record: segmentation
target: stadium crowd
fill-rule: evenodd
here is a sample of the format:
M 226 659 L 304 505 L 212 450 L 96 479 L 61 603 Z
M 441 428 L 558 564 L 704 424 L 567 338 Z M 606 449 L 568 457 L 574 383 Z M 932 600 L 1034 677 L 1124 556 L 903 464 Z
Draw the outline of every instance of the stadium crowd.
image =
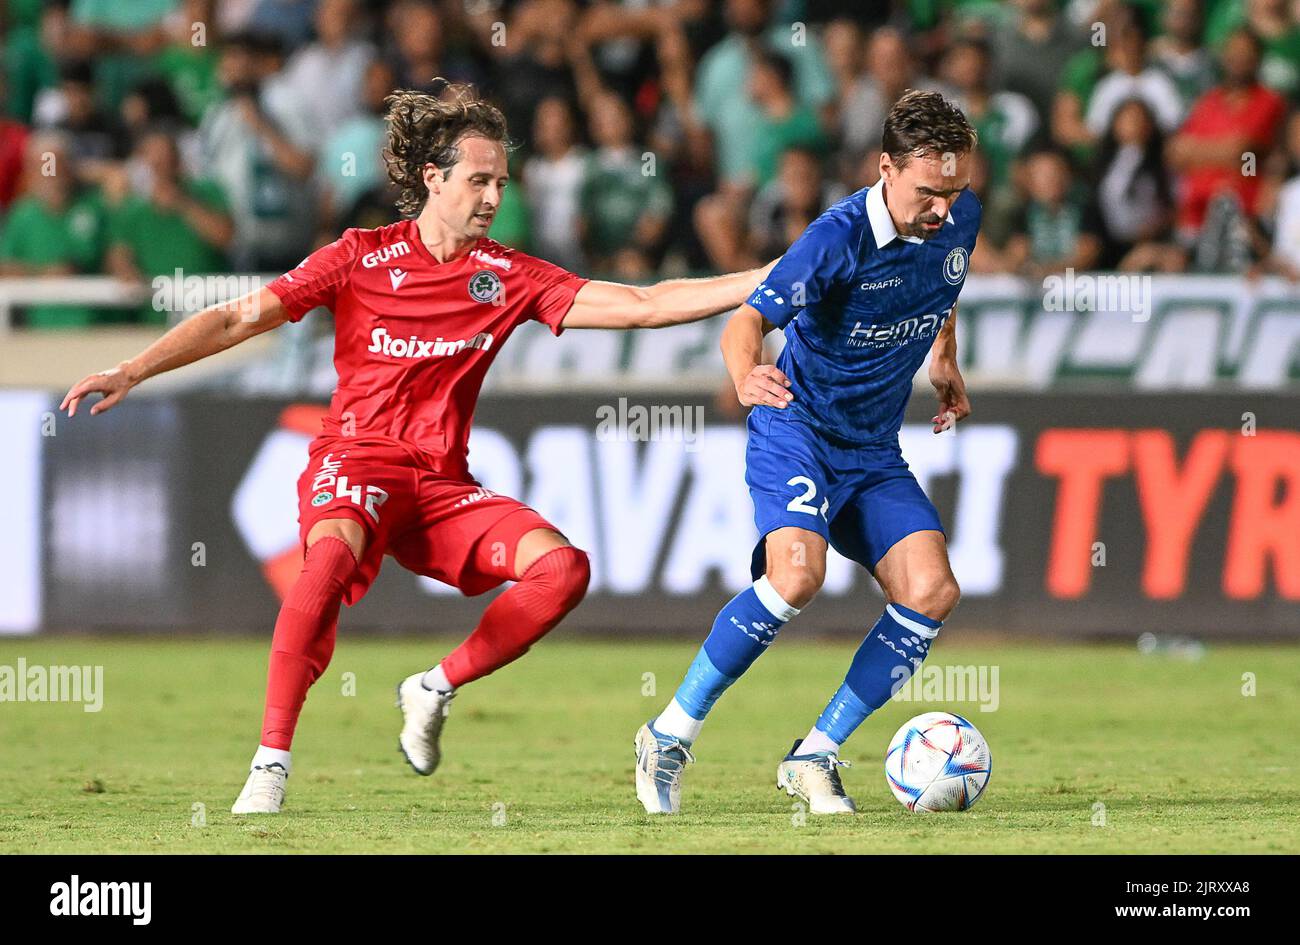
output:
M 348 226 L 379 226 L 396 218 L 383 164 L 385 95 L 396 87 L 437 90 L 434 77 L 474 83 L 504 110 L 518 145 L 511 158 L 512 179 L 491 236 L 586 274 L 645 281 L 661 274 L 750 268 L 780 253 L 826 205 L 876 180 L 881 120 L 907 87 L 939 89 L 960 103 L 981 135 L 972 184 L 984 204 L 984 226 L 972 271 L 1039 277 L 1062 268 L 1300 275 L 1300 6 L 1295 0 L 660 0 L 7 0 L 0 70 L 0 276 L 99 273 L 145 282 L 162 273 L 281 272 Z M 26 324 L 47 328 L 166 316 L 46 305 L 26 312 Z

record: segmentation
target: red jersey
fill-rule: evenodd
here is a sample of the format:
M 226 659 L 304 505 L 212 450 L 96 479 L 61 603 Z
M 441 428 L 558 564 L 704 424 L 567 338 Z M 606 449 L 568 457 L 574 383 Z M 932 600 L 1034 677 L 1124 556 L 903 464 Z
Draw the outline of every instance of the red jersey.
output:
M 487 369 L 515 327 L 531 318 L 544 323 L 558 336 L 577 291 L 587 280 L 554 265 L 482 237 L 467 254 L 440 264 L 423 244 L 415 220 L 406 220 L 373 230 L 347 229 L 339 240 L 320 249 L 269 285 L 294 322 L 319 305 L 331 309 L 335 317 L 334 362 L 339 379 L 323 429 L 324 434 L 393 441 L 413 452 L 418 463 L 448 478 L 468 479 L 467 442 L 475 405 Z

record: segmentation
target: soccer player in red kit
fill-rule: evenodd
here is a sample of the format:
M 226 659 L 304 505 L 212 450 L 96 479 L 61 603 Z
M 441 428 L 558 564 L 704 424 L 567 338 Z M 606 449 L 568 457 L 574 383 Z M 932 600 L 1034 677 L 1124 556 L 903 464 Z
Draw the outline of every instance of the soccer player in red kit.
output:
M 308 689 L 324 671 L 333 652 L 339 607 L 362 599 L 387 553 L 408 569 L 476 595 L 508 581 L 517 582 L 489 604 L 471 635 L 431 669 L 408 676 L 398 687 L 402 751 L 417 773 L 431 775 L 439 761 L 439 735 L 456 689 L 520 657 L 582 600 L 589 580 L 589 559 L 534 509 L 484 489 L 469 474 L 467 441 L 475 404 L 489 364 L 517 326 L 538 320 L 558 336 L 564 329 L 660 327 L 703 319 L 740 306 L 767 270 L 757 270 L 709 279 L 667 281 L 645 288 L 586 279 L 486 238 L 507 181 L 507 129 L 502 113 L 462 86 L 448 86 L 440 96 L 400 91 L 389 97 L 387 164 L 404 220 L 375 230 L 351 229 L 266 287 L 231 303 L 214 306 L 172 328 L 139 356 L 75 384 L 61 404 L 73 417 L 80 401 L 94 392 L 103 395 L 89 412 L 108 410 L 147 377 L 194 362 L 325 306 L 334 312 L 338 387 L 298 484 L 303 567 L 282 604 L 273 635 L 262 735 L 245 786 L 232 809 L 235 813 L 279 813 L 291 767 L 290 743 Z

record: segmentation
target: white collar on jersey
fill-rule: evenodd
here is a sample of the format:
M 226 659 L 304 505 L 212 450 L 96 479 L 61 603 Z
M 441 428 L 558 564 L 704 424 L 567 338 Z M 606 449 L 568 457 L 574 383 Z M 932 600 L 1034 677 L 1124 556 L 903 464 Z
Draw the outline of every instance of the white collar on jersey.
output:
M 884 182 L 883 178 L 868 190 L 865 200 L 865 205 L 868 218 L 878 248 L 882 248 L 896 238 L 913 243 L 921 243 L 926 242 L 921 237 L 903 236 L 897 231 L 885 203 L 884 194 Z M 955 222 L 950 211 L 946 218 L 948 223 Z

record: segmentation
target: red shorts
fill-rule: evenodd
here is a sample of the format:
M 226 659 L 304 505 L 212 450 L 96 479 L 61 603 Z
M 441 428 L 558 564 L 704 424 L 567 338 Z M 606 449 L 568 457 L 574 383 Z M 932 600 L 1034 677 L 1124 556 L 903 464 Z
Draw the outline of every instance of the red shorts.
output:
M 361 564 L 345 591 L 344 601 L 351 606 L 363 597 L 379 572 L 384 554 L 391 555 L 406 569 L 456 587 L 471 597 L 515 578 L 513 565 L 517 543 L 526 532 L 539 528 L 559 531 L 534 510 L 519 501 L 490 492 L 473 480 L 451 480 L 416 464 L 409 452 L 399 446 L 322 435 L 311 444 L 309 465 L 298 481 L 300 538 L 304 545 L 312 526 L 324 519 L 349 517 L 365 528 L 366 544 Z

